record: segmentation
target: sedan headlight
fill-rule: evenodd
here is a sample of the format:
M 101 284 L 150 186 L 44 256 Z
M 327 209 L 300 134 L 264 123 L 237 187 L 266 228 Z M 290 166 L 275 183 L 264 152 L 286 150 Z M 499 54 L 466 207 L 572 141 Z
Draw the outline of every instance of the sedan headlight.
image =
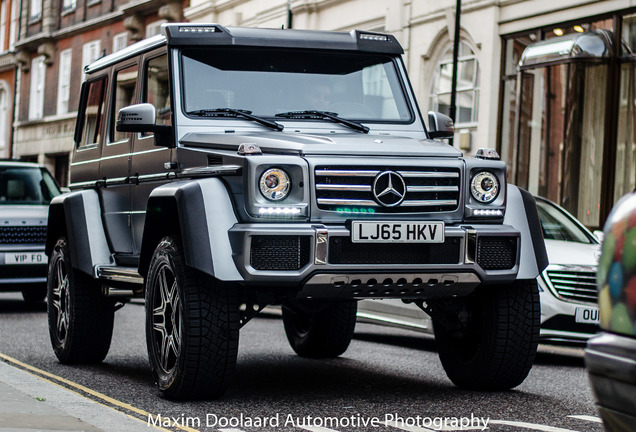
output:
M 487 204 L 493 201 L 497 198 L 499 191 L 499 182 L 496 176 L 492 173 L 488 171 L 480 171 L 471 179 L 471 193 L 474 198 L 481 203 Z
M 284 170 L 277 168 L 272 168 L 267 170 L 261 175 L 259 183 L 259 188 L 262 195 L 267 199 L 273 201 L 281 201 L 289 195 L 291 188 L 290 177 Z

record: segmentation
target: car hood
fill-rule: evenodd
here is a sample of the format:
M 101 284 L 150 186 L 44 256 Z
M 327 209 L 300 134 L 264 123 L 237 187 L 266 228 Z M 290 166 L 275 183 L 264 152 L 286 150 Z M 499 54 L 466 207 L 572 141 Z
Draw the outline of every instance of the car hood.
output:
M 458 158 L 462 156 L 462 152 L 442 142 L 433 140 L 425 140 L 421 141 L 413 138 L 378 135 L 370 135 L 357 133 L 345 134 L 335 134 L 328 136 L 313 134 L 304 134 L 272 132 L 263 133 L 230 134 L 200 133 L 187 133 L 180 141 L 182 145 L 230 150 L 237 150 L 240 144 L 255 144 L 259 146 L 263 153 L 309 155 L 351 155 L 358 154 L 368 156 L 410 156 Z
M 545 240 L 545 243 L 549 261 L 550 264 L 567 265 L 597 266 L 600 258 L 600 245 L 596 244 L 585 244 L 574 242 L 551 240 Z
M 48 216 L 48 205 L 0 205 L 0 226 L 11 225 L 9 226 L 22 225 L 46 225 Z

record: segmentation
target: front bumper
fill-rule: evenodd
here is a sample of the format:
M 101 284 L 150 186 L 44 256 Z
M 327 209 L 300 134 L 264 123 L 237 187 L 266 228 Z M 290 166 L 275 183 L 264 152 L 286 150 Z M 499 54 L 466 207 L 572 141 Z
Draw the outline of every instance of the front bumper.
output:
M 596 302 L 588 301 L 578 301 L 568 298 L 561 297 L 552 284 L 547 279 L 545 270 L 542 275 L 537 278 L 540 290 L 541 312 L 541 329 L 540 336 L 541 340 L 547 342 L 584 344 L 587 340 L 599 332 L 599 310 Z M 575 283 L 570 285 L 562 285 L 562 289 L 566 291 L 573 298 L 581 291 Z M 584 267 L 585 270 L 595 277 L 596 267 Z M 549 269 L 556 266 L 550 266 Z
M 520 235 L 514 228 L 504 225 L 445 225 L 445 243 L 352 243 L 350 230 L 344 225 L 273 223 L 269 224 L 237 224 L 230 231 L 234 262 L 247 285 L 267 285 L 302 288 L 299 295 L 309 298 L 421 298 L 468 294 L 481 283 L 503 283 L 515 280 L 519 267 Z
M 585 354 L 586 365 L 599 411 L 607 431 L 631 431 L 636 430 L 636 382 L 636 338 L 629 337 L 603 332 L 589 340 Z

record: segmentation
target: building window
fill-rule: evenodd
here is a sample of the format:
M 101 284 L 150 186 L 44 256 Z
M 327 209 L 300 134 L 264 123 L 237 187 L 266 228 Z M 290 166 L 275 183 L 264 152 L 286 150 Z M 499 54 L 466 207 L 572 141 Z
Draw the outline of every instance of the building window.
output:
M 148 38 L 157 35 L 161 33 L 161 24 L 166 23 L 167 23 L 167 20 L 160 20 L 148 24 L 146 27 L 146 38 Z
M 72 49 L 66 49 L 60 53 L 58 77 L 59 77 L 58 84 L 57 109 L 58 114 L 68 113 L 70 92 L 71 74 Z
M 39 56 L 32 60 L 31 68 L 30 93 L 28 119 L 31 120 L 37 120 L 43 117 L 44 96 L 46 72 L 45 56 Z
M 6 44 L 7 14 L 7 9 L 8 1 L 0 1 L 0 51 L 3 52 L 7 50 Z
M 76 9 L 76 0 L 63 0 L 62 8 L 62 12 L 66 12 L 71 11 Z
M 114 35 L 113 40 L 113 45 L 112 52 L 114 53 L 119 51 L 123 49 L 127 46 L 128 37 L 128 33 L 127 32 L 124 32 Z
M 100 56 L 101 42 L 100 40 L 96 40 L 87 43 L 83 45 L 82 58 L 82 71 L 84 71 L 84 68 L 94 62 Z
M 19 1 L 21 0 L 12 0 L 11 5 L 11 18 L 9 36 L 9 49 L 13 51 L 17 38 L 18 25 L 19 17 L 19 12 L 20 8 Z
M 464 42 L 460 42 L 459 47 L 455 123 L 467 125 L 476 123 L 478 119 L 479 73 L 479 65 L 476 55 L 469 45 Z M 436 66 L 433 81 L 430 104 L 431 110 L 450 115 L 451 89 L 453 66 L 453 48 L 451 44 L 444 52 Z
M 31 22 L 33 22 L 41 19 L 42 17 L 42 0 L 31 0 L 30 3 L 30 12 L 29 17 Z
M 10 114 L 9 104 L 10 96 L 9 85 L 4 81 L 0 81 L 0 149 L 6 148 L 9 142 L 8 137 L 9 128 L 10 120 L 9 114 Z

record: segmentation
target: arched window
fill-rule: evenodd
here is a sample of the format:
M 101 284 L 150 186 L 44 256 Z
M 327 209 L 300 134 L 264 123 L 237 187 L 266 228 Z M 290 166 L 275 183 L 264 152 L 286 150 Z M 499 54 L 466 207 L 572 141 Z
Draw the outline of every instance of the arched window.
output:
M 475 53 L 469 45 L 460 41 L 459 48 L 455 123 L 467 125 L 476 123 L 478 119 L 479 85 L 479 65 Z M 453 47 L 451 43 L 444 51 L 435 68 L 431 92 L 430 109 L 448 115 L 450 114 L 451 91 L 453 65 Z

